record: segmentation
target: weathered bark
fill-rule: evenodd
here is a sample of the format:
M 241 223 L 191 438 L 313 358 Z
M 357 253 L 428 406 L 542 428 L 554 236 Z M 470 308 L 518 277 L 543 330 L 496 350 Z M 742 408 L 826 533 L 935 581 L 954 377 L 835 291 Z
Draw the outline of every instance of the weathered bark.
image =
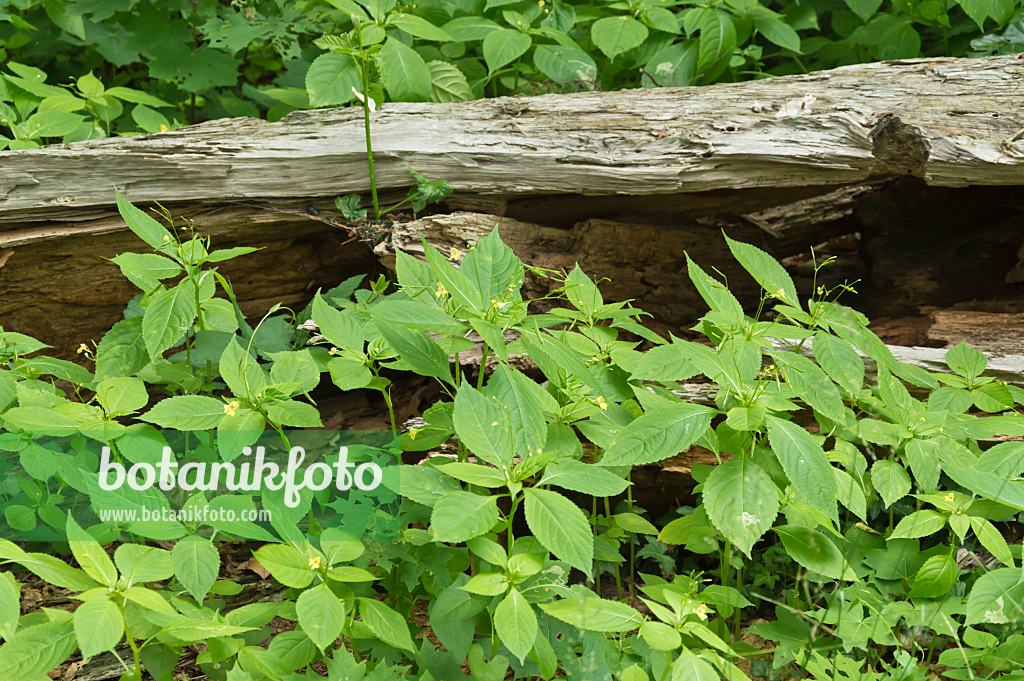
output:
M 846 185 L 885 175 L 915 175 L 935 186 L 1016 185 L 1024 173 L 1024 140 L 1018 134 L 1024 109 L 1012 85 L 1020 80 L 1024 64 L 1011 56 L 986 59 L 923 59 L 850 66 L 826 72 L 699 88 L 668 88 L 497 99 L 445 104 L 386 104 L 373 117 L 376 172 L 381 187 L 409 186 L 408 164 L 431 176 L 446 177 L 458 191 L 487 194 L 659 194 L 745 188 Z M 114 184 L 135 202 L 175 199 L 187 201 L 328 196 L 367 189 L 361 110 L 340 109 L 298 112 L 275 124 L 249 119 L 222 120 L 154 135 L 102 140 L 1 154 L 0 211 L 10 217 L 57 207 L 110 206 Z
M 928 338 L 938 341 L 944 341 L 947 347 L 951 347 L 962 341 L 988 355 L 1024 355 L 1024 314 L 1014 314 L 994 312 L 981 312 L 970 310 L 937 310 L 931 315 L 934 322 L 928 332 Z

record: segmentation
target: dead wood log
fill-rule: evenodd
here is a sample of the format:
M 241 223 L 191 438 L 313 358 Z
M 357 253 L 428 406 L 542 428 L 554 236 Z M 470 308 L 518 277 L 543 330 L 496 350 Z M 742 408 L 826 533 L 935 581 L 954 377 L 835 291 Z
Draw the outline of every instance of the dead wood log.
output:
M 1009 56 L 984 59 L 920 59 L 855 65 L 824 72 L 700 88 L 667 88 L 509 98 L 440 104 L 395 103 L 384 105 L 373 117 L 377 182 L 384 187 L 409 186 L 408 164 L 431 176 L 447 178 L 458 191 L 486 194 L 658 194 L 746 188 L 846 185 L 885 175 L 915 175 L 936 186 L 1019 185 L 1024 171 L 1024 141 L 1015 135 L 1024 123 L 1024 110 L 1013 87 L 1024 72 L 1024 63 Z M 366 191 L 367 185 L 360 109 L 300 111 L 275 124 L 246 118 L 221 120 L 155 135 L 100 140 L 1 154 L 0 213 L 25 215 L 54 207 L 111 206 L 111 185 L 119 186 L 132 201 L 284 198 Z
M 1002 313 L 962 310 L 939 310 L 932 313 L 933 324 L 927 332 L 928 338 L 946 343 L 948 348 L 962 341 L 988 354 L 993 353 L 1001 355 L 1024 355 L 1024 313 Z

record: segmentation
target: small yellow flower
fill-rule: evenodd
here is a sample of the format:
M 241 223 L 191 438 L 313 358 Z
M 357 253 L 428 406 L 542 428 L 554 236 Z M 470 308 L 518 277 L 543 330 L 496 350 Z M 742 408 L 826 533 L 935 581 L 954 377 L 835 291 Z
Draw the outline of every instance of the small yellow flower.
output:
M 459 249 L 453 246 L 450 249 L 449 259 L 454 262 L 459 260 L 462 254 Z
M 77 348 L 76 352 L 77 354 L 81 354 L 87 352 L 89 349 L 87 345 L 83 343 Z
M 784 290 L 780 288 L 779 290 L 774 293 L 771 297 L 773 297 L 779 299 L 785 299 L 786 297 L 785 292 Z
M 331 347 L 329 351 L 329 355 L 334 356 L 339 354 L 340 352 L 338 348 L 334 347 Z
M 953 492 L 949 492 L 944 498 L 947 503 L 951 503 L 951 504 L 955 502 L 955 496 Z
M 169 129 L 167 125 L 165 124 L 161 124 L 160 127 L 160 132 L 167 132 Z
M 593 402 L 603 411 L 608 409 L 608 405 L 603 396 L 600 396 Z
M 309 559 L 309 565 L 310 569 L 318 569 L 321 564 L 321 558 L 318 556 Z
M 439 298 L 448 294 L 447 290 L 441 282 L 437 282 L 437 290 L 434 295 Z
M 493 421 L 491 425 L 493 427 L 497 427 L 498 425 L 498 421 Z
M 498 299 L 493 299 L 492 302 L 492 306 L 499 310 L 501 309 L 509 303 L 507 302 L 503 302 L 496 300 Z
M 164 234 L 164 243 L 166 243 L 171 240 L 171 237 L 167 236 L 169 235 Z
M 236 400 L 224 405 L 224 413 L 230 416 L 234 416 L 241 403 Z
M 421 429 L 419 428 L 411 428 L 408 432 L 411 440 L 415 440 L 416 437 L 418 433 Z
M 701 620 L 708 620 L 707 610 L 707 606 L 702 603 L 693 611 Z

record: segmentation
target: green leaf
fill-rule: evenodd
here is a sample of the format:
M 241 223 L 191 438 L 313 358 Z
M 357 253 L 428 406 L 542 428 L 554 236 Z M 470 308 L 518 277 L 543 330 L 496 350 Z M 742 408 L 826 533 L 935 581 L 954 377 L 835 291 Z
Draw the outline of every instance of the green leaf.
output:
M 594 22 L 591 27 L 591 38 L 596 46 L 610 59 L 614 59 L 618 55 L 641 45 L 648 36 L 648 29 L 642 23 L 627 15 L 622 15 L 611 17 L 604 17 Z
M 696 75 L 696 70 L 698 54 L 698 40 L 691 39 L 680 43 L 675 43 L 664 48 L 655 53 L 647 62 L 645 69 L 654 79 L 653 83 L 648 76 L 644 81 L 644 85 L 653 85 L 655 81 L 661 86 L 670 87 L 689 86 Z
M 784 376 L 799 398 L 811 406 L 815 411 L 829 419 L 842 424 L 846 419 L 846 412 L 838 389 L 825 372 L 811 360 L 794 352 L 777 352 L 772 355 L 777 360 L 776 364 L 783 367 Z
M 1013 408 L 1014 400 L 1007 385 L 999 382 L 991 382 L 969 391 L 974 405 L 984 411 L 991 413 L 999 413 Z
M 703 14 L 699 27 L 700 33 L 697 72 L 699 76 L 706 76 L 715 72 L 720 66 L 725 57 L 730 54 L 736 45 L 736 32 L 735 27 L 729 15 L 721 11 L 708 11 Z M 772 293 L 779 289 L 774 289 L 768 292 Z
M 0 542 L 0 558 L 16 562 L 51 584 L 73 591 L 85 591 L 101 585 L 91 578 L 84 571 L 73 568 L 58 558 L 43 553 L 25 553 L 12 544 Z
M 533 647 L 537 637 L 538 625 L 536 616 L 531 606 L 520 592 L 513 588 L 495 609 L 493 618 L 495 630 L 501 641 L 508 649 L 522 663 Z
M 941 471 L 941 465 L 937 442 L 915 438 L 907 442 L 904 449 L 907 461 L 913 474 L 914 479 L 924 492 L 934 492 L 937 488 Z
M 493 301 L 505 301 L 516 300 L 524 279 L 523 263 L 502 240 L 496 226 L 491 232 L 476 242 L 460 263 L 460 273 L 464 275 L 467 281 L 479 291 L 485 306 L 493 306 Z
M 496 488 L 505 486 L 507 482 L 505 475 L 499 470 L 495 468 L 467 462 L 455 462 L 438 467 L 441 471 L 450 476 L 467 483 L 489 488 Z
M 161 400 L 146 413 L 138 417 L 142 421 L 153 423 L 161 427 L 182 430 L 213 430 L 225 416 L 225 404 L 214 398 L 198 395 L 178 395 Z
M 594 553 L 594 538 L 589 524 L 583 511 L 571 501 L 557 492 L 533 488 L 524 489 L 525 501 L 525 513 L 528 526 L 540 543 L 557 557 L 587 574 L 591 572 Z
M 261 565 L 268 570 L 275 579 L 286 586 L 299 589 L 307 587 L 312 581 L 314 574 L 308 558 L 295 547 L 285 544 L 267 544 L 255 551 L 254 555 Z
M 845 0 L 847 5 L 862 21 L 867 22 L 878 10 L 884 0 Z
M 549 615 L 582 630 L 604 632 L 627 632 L 636 628 L 643 622 L 643 616 L 629 605 L 600 598 L 592 594 L 581 593 L 577 596 L 539 604 L 540 609 Z
M 602 497 L 611 497 L 623 493 L 630 483 L 619 476 L 599 466 L 583 463 L 574 459 L 560 459 L 547 466 L 541 479 L 538 484 L 553 485 L 584 494 Z
M 433 60 L 426 63 L 431 75 L 431 101 L 440 103 L 469 100 L 475 98 L 469 85 L 465 75 L 456 65 L 440 60 Z
M 157 254 L 123 253 L 111 259 L 121 270 L 122 274 L 142 290 L 147 292 L 157 287 L 159 281 L 178 275 L 183 271 L 180 264 L 166 257 Z
M 454 41 L 454 38 L 445 31 L 419 16 L 400 12 L 391 15 L 388 20 L 389 26 L 394 26 L 412 35 L 429 41 L 446 42 Z
M 492 74 L 497 70 L 522 56 L 532 45 L 532 38 L 527 34 L 510 28 L 502 28 L 488 33 L 483 40 L 483 55 L 488 68 L 488 72 Z
M 335 346 L 349 350 L 359 355 L 363 355 L 363 336 L 361 325 L 350 312 L 336 309 L 323 300 L 321 295 L 317 293 L 312 303 L 312 315 L 318 326 L 322 335 Z
M 114 561 L 123 578 L 131 584 L 166 580 L 174 575 L 174 565 L 170 552 L 163 549 L 136 544 L 125 543 L 119 546 L 114 552 Z
M 159 250 L 167 245 L 172 239 L 170 232 L 154 219 L 130 203 L 115 189 L 117 205 L 120 214 L 131 231 L 155 250 Z
M 902 518 L 889 538 L 894 539 L 900 538 L 913 539 L 928 536 L 942 529 L 946 524 L 946 517 L 932 510 L 921 510 Z
M 115 323 L 99 342 L 96 353 L 96 379 L 101 380 L 113 377 L 134 375 L 151 361 L 144 341 L 142 329 L 142 317 L 131 317 Z
M 362 90 L 362 84 L 358 66 L 350 55 L 337 53 L 327 53 L 316 58 L 306 72 L 305 84 L 309 97 L 309 104 L 311 108 L 341 105 L 351 101 L 354 97 L 353 89 Z
M 991 522 L 985 519 L 973 516 L 969 518 L 970 524 L 982 545 L 998 560 L 1007 567 L 1014 567 L 1014 561 L 1006 540 Z
M 267 409 L 267 417 L 270 422 L 280 425 L 290 426 L 298 428 L 318 428 L 323 426 L 319 412 L 316 407 L 308 403 L 295 400 L 286 400 L 270 405 Z
M 20 585 L 11 572 L 2 572 L 0 576 L 0 635 L 5 641 L 9 641 L 14 635 L 17 629 L 20 616 Z
M 738 431 L 757 431 L 759 428 L 766 414 L 766 408 L 760 403 L 748 406 L 738 406 L 728 410 L 726 424 L 731 428 Z
M 463 542 L 488 532 L 498 522 L 498 511 L 495 497 L 479 495 L 463 491 L 455 491 L 444 495 L 434 506 L 431 516 L 431 530 L 438 541 L 457 543 Z
M 711 277 L 694 262 L 687 252 L 686 256 L 689 277 L 696 287 L 698 292 L 711 309 L 712 311 L 721 313 L 730 317 L 737 322 L 741 322 L 744 317 L 742 306 L 724 284 Z
M 188 537 L 177 542 L 170 553 L 176 578 L 200 604 L 216 580 L 220 569 L 220 557 L 216 548 L 209 540 L 197 537 Z
M 482 40 L 489 34 L 502 28 L 498 23 L 481 16 L 465 16 L 453 19 L 442 26 L 443 30 L 447 32 L 455 41 L 464 42 Z
M 482 460 L 503 469 L 511 466 L 513 453 L 510 417 L 497 401 L 486 397 L 466 382 L 456 393 L 452 417 L 454 427 L 460 439 L 472 453 Z
M 799 54 L 801 50 L 801 40 L 796 31 L 785 21 L 777 16 L 755 13 L 754 26 L 766 39 L 778 46 Z
M 794 487 L 810 504 L 824 512 L 838 524 L 838 513 L 836 505 L 838 491 L 836 478 L 831 464 L 815 437 L 798 425 L 769 415 L 766 419 L 768 426 L 769 440 L 773 450 Z
M 517 370 L 501 363 L 495 371 L 489 386 L 492 390 L 492 394 L 503 406 L 509 417 L 508 424 L 511 428 L 513 452 L 521 452 L 525 455 L 539 455 L 546 443 L 548 431 L 543 412 L 543 400 L 547 395 L 542 388 Z M 505 427 L 504 420 L 498 427 Z
M 864 384 L 865 367 L 863 360 L 851 345 L 823 331 L 820 331 L 814 335 L 813 350 L 815 358 L 826 374 L 850 395 L 858 395 Z
M 381 602 L 371 598 L 360 597 L 358 599 L 360 612 L 362 620 L 374 635 L 385 643 L 406 650 L 415 654 L 416 649 L 404 618 L 388 606 Z
M 295 606 L 299 624 L 307 635 L 319 649 L 324 650 L 332 646 L 341 633 L 345 620 L 345 606 L 326 584 L 322 583 L 303 592 L 298 598 Z
M 672 681 L 718 681 L 719 676 L 707 661 L 693 653 L 688 647 L 682 647 L 679 652 L 679 656 L 672 665 Z
M 712 523 L 732 543 L 749 556 L 754 543 L 771 527 L 778 513 L 779 504 L 777 488 L 771 479 L 756 463 L 741 455 L 716 467 L 709 475 L 703 486 L 703 502 Z
M 685 403 L 679 403 L 657 409 L 649 412 L 631 422 L 616 434 L 598 463 L 603 466 L 652 464 L 675 455 L 696 443 L 708 429 L 713 412 L 706 407 Z
M 78 525 L 70 513 L 67 519 L 67 538 L 73 554 L 83 571 L 90 577 L 100 583 L 112 587 L 117 583 L 118 576 L 113 562 L 98 542 L 87 532 Z
M 1024 620 L 1024 581 L 1020 580 L 1021 569 L 1007 567 L 993 570 L 979 577 L 968 595 L 965 624 L 969 625 L 981 623 L 992 624 L 1018 623 Z
M 950 369 L 972 382 L 984 372 L 987 366 L 987 360 L 983 353 L 974 348 L 967 345 L 965 340 L 946 351 L 945 360 Z
M 150 301 L 144 313 L 142 324 L 143 337 L 151 359 L 156 358 L 182 338 L 190 326 L 195 322 L 197 311 L 194 287 L 187 281 L 176 286 L 156 293 Z
M 992 0 L 955 0 L 978 27 L 979 30 L 983 30 L 985 21 L 989 16 L 993 16 L 995 5 Z
M 21 631 L 11 639 L 7 639 L 0 649 L 0 666 L 6 678 L 39 680 L 49 678 L 45 675 L 62 664 L 77 647 L 74 633 L 71 622 L 50 621 L 26 628 Z
M 857 577 L 847 563 L 843 555 L 832 541 L 822 533 L 810 528 L 796 525 L 786 525 L 775 528 L 788 554 L 798 563 L 808 569 L 833 579 L 855 581 Z
M 534 66 L 549 79 L 557 83 L 562 83 L 576 81 L 591 81 L 595 79 L 597 74 L 597 67 L 592 58 L 584 51 L 575 47 L 559 45 L 537 45 L 532 56 Z
M 959 575 L 959 571 L 954 553 L 947 553 L 928 558 L 916 574 L 909 593 L 910 598 L 937 598 L 947 594 L 956 582 Z
M 371 308 L 374 320 L 382 320 L 389 324 L 393 324 L 421 330 L 449 335 L 462 335 L 467 329 L 466 325 L 446 313 L 435 305 L 414 300 L 385 300 Z
M 871 468 L 871 484 L 880 495 L 887 508 L 910 492 L 911 486 L 911 480 L 905 469 L 899 463 L 889 460 L 875 461 Z
M 640 628 L 639 632 L 642 637 L 652 649 L 663 651 L 673 651 L 680 647 L 682 643 L 680 634 L 677 630 L 663 623 L 651 620 L 643 623 Z
M 384 84 L 391 98 L 397 101 L 429 101 L 431 96 L 431 73 L 422 57 L 410 47 L 392 37 L 388 37 L 379 53 L 380 62 L 384 65 Z
M 791 277 L 775 258 L 754 246 L 733 240 L 725 236 L 729 249 L 744 268 L 770 296 L 798 308 L 800 306 L 795 287 Z
M 373 378 L 372 372 L 362 361 L 348 357 L 334 357 L 328 361 L 327 367 L 333 383 L 339 388 L 344 391 L 362 388 L 369 384 Z
M 100 597 L 83 602 L 75 611 L 73 617 L 75 634 L 84 659 L 108 650 L 113 650 L 124 634 L 124 621 L 119 606 L 108 598 Z
M 376 324 L 381 334 L 402 361 L 409 365 L 414 371 L 422 375 L 435 377 L 449 384 L 454 385 L 451 373 L 448 353 L 435 341 L 429 337 L 425 332 L 387 323 L 377 319 Z
M 96 396 L 108 418 L 127 415 L 132 413 L 146 406 L 149 398 L 144 382 L 140 379 L 128 377 L 107 378 L 100 382 L 96 389 Z

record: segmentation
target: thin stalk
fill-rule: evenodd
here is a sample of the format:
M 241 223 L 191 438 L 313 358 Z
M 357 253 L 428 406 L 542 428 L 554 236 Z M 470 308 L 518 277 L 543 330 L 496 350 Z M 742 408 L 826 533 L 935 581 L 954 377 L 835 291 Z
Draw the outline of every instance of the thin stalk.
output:
M 617 563 L 613 563 L 613 572 L 616 584 L 617 592 L 617 596 L 620 601 L 623 597 L 623 592 L 619 567 Z M 605 513 L 607 517 L 611 518 L 610 503 L 608 497 L 604 498 Z
M 635 596 L 635 582 L 636 548 L 635 535 L 629 532 L 630 546 L 630 569 L 629 598 L 631 602 Z M 627 507 L 629 512 L 633 513 L 632 483 L 627 488 Z M 631 483 L 631 471 L 627 475 L 627 481 Z
M 599 533 L 598 531 L 597 514 L 598 513 L 597 500 L 597 496 L 592 496 L 592 508 L 591 521 L 592 523 L 594 536 L 597 537 Z M 594 590 L 596 594 L 600 596 L 600 561 L 595 559 L 594 564 L 594 571 L 595 575 L 594 580 Z
M 363 103 L 365 140 L 373 206 L 376 223 L 381 221 L 381 213 L 378 199 L 373 156 L 369 105 L 370 101 L 369 84 L 369 65 L 364 60 L 362 69 L 364 99 Z M 360 35 L 360 49 L 362 49 L 361 32 L 357 31 Z
M 135 641 L 131 633 L 126 619 L 124 625 L 125 635 L 133 654 L 134 671 L 132 672 L 133 676 L 136 681 L 141 681 L 142 677 L 142 673 L 140 657 L 140 650 Z M 124 618 L 124 603 L 122 602 L 120 606 L 123 620 Z

